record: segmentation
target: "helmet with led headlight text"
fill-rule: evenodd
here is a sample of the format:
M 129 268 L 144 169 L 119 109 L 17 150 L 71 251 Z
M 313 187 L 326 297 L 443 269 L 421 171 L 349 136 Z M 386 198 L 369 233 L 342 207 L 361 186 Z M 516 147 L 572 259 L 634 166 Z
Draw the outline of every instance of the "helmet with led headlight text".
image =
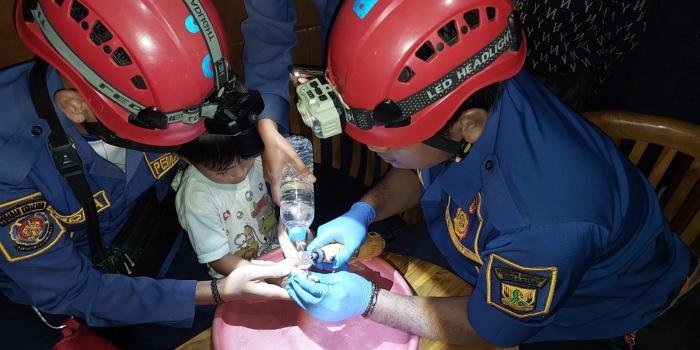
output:
M 377 147 L 400 147 L 423 142 L 436 134 L 468 97 L 484 87 L 514 76 L 523 66 L 526 54 L 525 39 L 511 0 L 437 0 L 431 1 L 411 0 L 378 1 L 358 0 L 345 2 L 336 17 L 329 42 L 327 78 L 345 106 L 346 133 L 359 142 Z
M 212 117 L 222 110 L 218 100 L 237 83 L 228 66 L 227 42 L 222 24 L 210 0 L 191 0 L 185 1 L 151 0 L 110 1 L 98 0 L 17 0 L 15 14 L 15 25 L 20 37 L 27 47 L 58 70 L 80 93 L 99 122 L 93 130 L 106 142 L 133 148 L 165 148 L 180 145 L 194 139 L 205 131 L 204 117 Z

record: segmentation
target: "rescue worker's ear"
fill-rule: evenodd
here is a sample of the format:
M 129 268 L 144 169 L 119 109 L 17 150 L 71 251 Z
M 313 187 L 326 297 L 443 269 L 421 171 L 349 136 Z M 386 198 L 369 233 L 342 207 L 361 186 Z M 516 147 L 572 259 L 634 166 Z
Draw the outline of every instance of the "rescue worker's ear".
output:
M 453 130 L 459 134 L 467 143 L 475 143 L 480 137 L 486 124 L 488 117 L 488 113 L 486 110 L 479 108 L 472 108 L 464 111 L 460 116 Z
M 59 108 L 73 123 L 80 124 L 86 121 L 86 114 L 87 106 L 84 100 L 77 91 L 69 89 L 63 89 L 56 92 L 54 98 L 56 103 Z

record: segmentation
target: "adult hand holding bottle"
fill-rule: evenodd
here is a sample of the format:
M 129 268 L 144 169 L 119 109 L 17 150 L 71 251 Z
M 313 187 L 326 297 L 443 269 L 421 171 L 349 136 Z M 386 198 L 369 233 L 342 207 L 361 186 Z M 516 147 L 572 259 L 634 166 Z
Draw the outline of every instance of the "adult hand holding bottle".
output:
M 262 156 L 264 175 L 266 180 L 270 183 L 271 195 L 274 202 L 279 205 L 281 195 L 280 190 L 284 169 L 290 165 L 298 174 L 301 178 L 310 183 L 314 183 L 316 179 L 311 171 L 300 158 L 291 144 L 277 129 L 277 125 L 273 120 L 267 119 L 261 119 L 258 123 L 258 130 L 265 146 Z
M 336 270 L 346 265 L 354 253 L 362 244 L 366 238 L 367 234 L 367 228 L 374 220 L 376 214 L 374 208 L 369 204 L 365 202 L 356 202 L 345 214 L 320 226 L 317 231 L 317 237 L 309 243 L 306 250 L 310 252 L 316 249 L 332 243 L 340 243 L 344 246 L 337 254 L 331 264 L 320 262 L 314 264 L 320 268 L 330 270 Z

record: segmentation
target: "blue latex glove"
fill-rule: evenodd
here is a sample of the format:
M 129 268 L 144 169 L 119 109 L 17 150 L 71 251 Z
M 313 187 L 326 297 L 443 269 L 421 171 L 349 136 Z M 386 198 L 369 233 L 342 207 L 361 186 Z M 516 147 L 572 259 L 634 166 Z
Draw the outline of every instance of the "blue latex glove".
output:
M 341 271 L 336 273 L 322 274 L 310 272 L 319 279 L 316 283 L 304 274 L 291 275 L 286 288 L 292 299 L 315 318 L 328 322 L 336 322 L 360 315 L 367 309 L 372 293 L 372 283 L 356 274 L 345 271 Z
M 317 231 L 317 237 L 307 245 L 307 251 L 311 252 L 315 249 L 336 242 L 343 244 L 344 246 L 334 258 L 332 264 L 324 263 L 315 264 L 317 267 L 328 270 L 336 270 L 345 266 L 354 253 L 362 244 L 366 238 L 367 234 L 367 228 L 374 220 L 376 214 L 374 208 L 366 202 L 356 202 L 345 214 L 320 226 Z

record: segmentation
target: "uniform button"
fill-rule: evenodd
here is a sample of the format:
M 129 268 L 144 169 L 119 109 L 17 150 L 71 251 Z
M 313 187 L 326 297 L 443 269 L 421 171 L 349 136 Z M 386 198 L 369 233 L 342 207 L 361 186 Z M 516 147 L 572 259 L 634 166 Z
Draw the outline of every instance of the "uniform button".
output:
M 41 127 L 39 126 L 33 126 L 31 130 L 32 135 L 37 136 L 41 135 L 43 131 Z
M 485 163 L 485 169 L 487 170 L 491 170 L 493 167 L 493 161 L 491 160 L 487 160 Z

